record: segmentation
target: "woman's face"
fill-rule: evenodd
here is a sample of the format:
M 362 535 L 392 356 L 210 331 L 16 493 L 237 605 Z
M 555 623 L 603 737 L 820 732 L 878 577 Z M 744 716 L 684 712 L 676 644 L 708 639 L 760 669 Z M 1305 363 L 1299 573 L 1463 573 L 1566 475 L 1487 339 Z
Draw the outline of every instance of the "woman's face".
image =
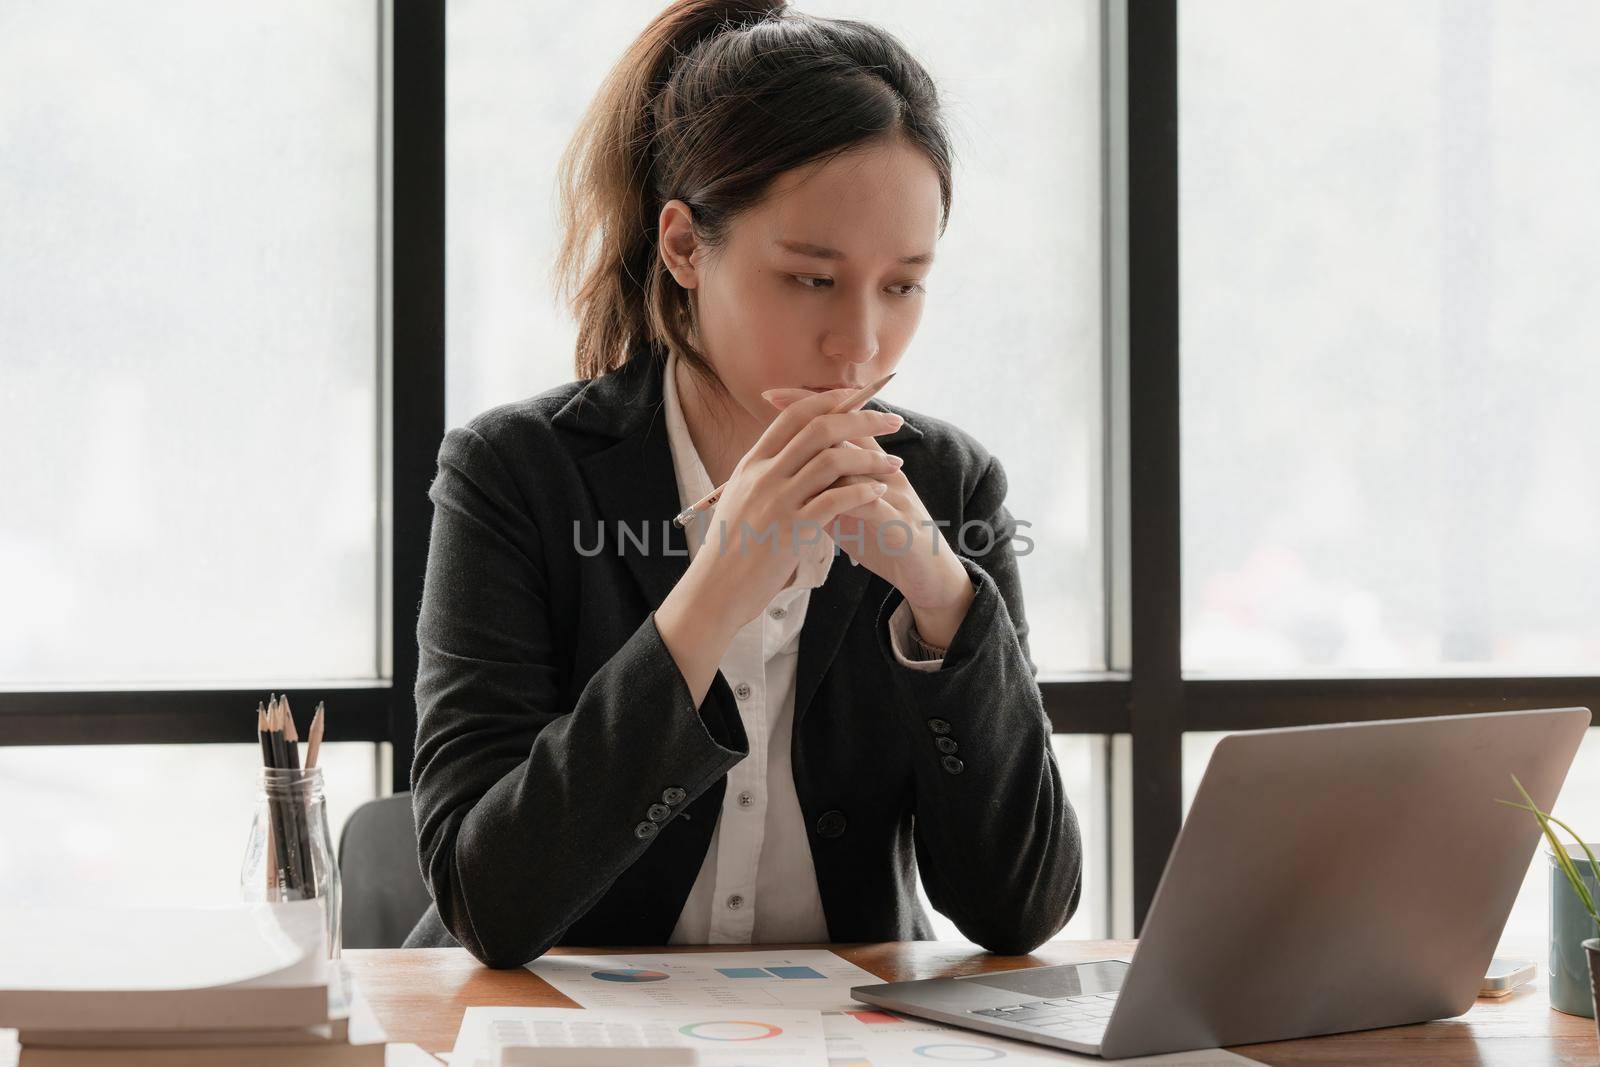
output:
M 863 385 L 895 370 L 920 321 L 940 221 L 941 201 L 937 172 L 921 152 L 896 140 L 862 147 L 828 161 L 796 168 L 779 176 L 761 202 L 734 219 L 724 244 L 712 251 L 694 241 L 689 208 L 677 199 L 664 206 L 660 222 L 662 257 L 696 304 L 701 348 L 734 402 L 764 426 L 776 413 L 759 394 L 773 387 Z

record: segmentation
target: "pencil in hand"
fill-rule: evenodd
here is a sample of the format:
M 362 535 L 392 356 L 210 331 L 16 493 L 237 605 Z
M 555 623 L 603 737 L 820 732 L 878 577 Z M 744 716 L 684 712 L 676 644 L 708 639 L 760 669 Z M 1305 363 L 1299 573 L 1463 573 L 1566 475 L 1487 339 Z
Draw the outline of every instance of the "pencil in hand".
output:
M 834 406 L 828 413 L 835 414 L 857 410 L 876 394 L 894 377 L 896 372 L 891 373 L 863 387 Z M 674 525 L 683 528 L 694 519 L 697 514 L 713 506 L 719 499 L 726 485 L 726 481 L 709 493 L 682 510 L 673 520 Z

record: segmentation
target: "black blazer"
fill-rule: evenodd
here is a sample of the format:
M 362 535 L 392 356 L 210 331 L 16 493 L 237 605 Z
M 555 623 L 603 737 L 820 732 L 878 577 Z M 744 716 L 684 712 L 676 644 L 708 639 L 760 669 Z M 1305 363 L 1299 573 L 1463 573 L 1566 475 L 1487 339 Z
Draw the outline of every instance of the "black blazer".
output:
M 527 400 L 494 408 L 445 435 L 430 495 L 435 507 L 419 623 L 418 726 L 412 780 L 420 866 L 434 902 L 405 946 L 462 946 L 491 967 L 519 967 L 557 945 L 665 945 L 703 861 L 721 807 L 727 771 L 749 753 L 735 697 L 719 671 L 698 710 L 654 623 L 654 613 L 689 565 L 684 532 L 670 523 L 680 504 L 662 408 L 663 360 L 645 357 L 595 380 L 573 382 Z M 914 884 L 920 872 L 929 900 L 971 940 L 995 953 L 1025 954 L 1058 932 L 1076 909 L 1081 883 L 1079 831 L 1053 753 L 1027 636 L 1002 467 L 974 438 L 947 422 L 873 401 L 905 417 L 901 429 L 878 439 L 892 453 L 953 546 L 962 522 L 984 520 L 995 532 L 992 549 L 974 526 L 959 557 L 976 586 L 975 598 L 938 672 L 916 672 L 895 660 L 886 628 L 901 593 L 839 550 L 824 584 L 812 591 L 799 649 L 792 745 L 793 769 L 831 942 L 874 942 L 934 937 Z M 618 523 L 649 545 L 617 537 Z M 605 551 L 591 553 L 603 527 Z

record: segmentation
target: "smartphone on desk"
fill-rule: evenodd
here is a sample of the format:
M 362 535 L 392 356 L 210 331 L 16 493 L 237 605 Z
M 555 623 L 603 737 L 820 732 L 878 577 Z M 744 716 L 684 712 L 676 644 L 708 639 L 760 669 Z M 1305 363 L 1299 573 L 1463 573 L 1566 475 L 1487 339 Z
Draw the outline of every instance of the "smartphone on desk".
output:
M 1492 960 L 1480 988 L 1479 995 L 1490 997 L 1505 996 L 1535 976 L 1538 967 L 1534 963 L 1497 957 Z

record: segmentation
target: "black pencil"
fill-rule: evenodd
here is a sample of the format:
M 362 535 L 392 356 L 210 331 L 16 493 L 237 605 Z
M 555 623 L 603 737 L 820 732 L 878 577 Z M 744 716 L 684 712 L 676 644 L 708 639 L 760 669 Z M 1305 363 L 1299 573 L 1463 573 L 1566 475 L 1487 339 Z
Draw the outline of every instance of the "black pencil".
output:
M 301 869 L 304 879 L 303 887 L 309 895 L 316 895 L 314 866 L 311 837 L 311 821 L 299 775 L 295 775 L 291 784 L 292 794 L 289 799 L 290 813 L 294 823 L 295 840 Z M 281 702 L 284 722 L 284 735 L 287 748 L 289 770 L 300 771 L 298 731 L 286 696 Z
M 306 896 L 310 896 L 307 874 L 302 865 L 301 831 L 295 815 L 295 805 L 288 794 L 294 787 L 293 783 L 280 778 L 278 782 L 280 816 L 286 835 L 286 846 L 290 888 Z M 276 763 L 278 770 L 289 769 L 288 745 L 285 736 L 285 699 L 275 696 L 269 719 Z
M 267 803 L 272 851 L 266 858 L 267 864 L 276 864 L 276 885 L 281 889 L 289 885 L 289 862 L 282 806 L 271 794 L 274 786 L 272 775 L 267 775 Z M 276 755 L 272 741 L 270 714 L 258 704 L 258 728 L 265 768 L 276 769 Z

